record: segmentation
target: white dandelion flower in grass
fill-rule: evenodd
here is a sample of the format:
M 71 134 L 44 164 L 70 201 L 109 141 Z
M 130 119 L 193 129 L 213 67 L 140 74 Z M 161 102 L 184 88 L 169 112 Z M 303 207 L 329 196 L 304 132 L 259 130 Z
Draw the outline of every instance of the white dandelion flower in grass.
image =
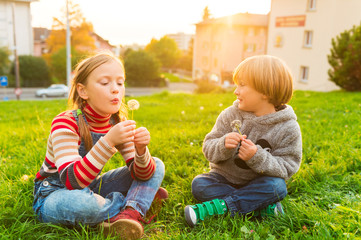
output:
M 201 111 L 205 109 L 204 108 L 203 106 L 200 106 L 200 109 Z
M 140 106 L 139 102 L 137 100 L 133 99 L 132 99 L 128 101 L 127 104 L 127 105 L 130 111 L 131 109 L 132 113 L 132 118 L 130 119 L 133 119 L 133 112 L 134 110 L 138 110 Z
M 184 115 L 185 113 L 185 111 L 182 111 L 181 114 Z
M 29 180 L 29 176 L 27 175 L 23 175 L 20 180 L 23 182 L 27 182 Z
M 233 130 L 237 130 L 238 131 L 241 136 L 242 134 L 241 132 L 240 129 L 242 125 L 241 121 L 239 120 L 235 120 L 231 122 L 231 126 Z
M 221 103 L 220 102 L 219 107 L 222 107 L 223 105 L 223 103 Z

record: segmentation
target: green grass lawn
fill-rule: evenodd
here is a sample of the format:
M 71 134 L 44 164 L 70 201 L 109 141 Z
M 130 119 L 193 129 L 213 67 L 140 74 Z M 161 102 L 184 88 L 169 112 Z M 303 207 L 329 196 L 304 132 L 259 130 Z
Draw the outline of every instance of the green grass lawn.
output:
M 161 75 L 169 80 L 169 82 L 193 82 L 193 80 L 191 80 L 191 76 L 183 76 L 181 77 L 176 74 L 174 74 L 163 72 Z
M 133 113 L 138 126 L 146 126 L 151 133 L 151 143 L 149 147 L 153 156 L 161 158 L 166 166 L 166 173 L 163 185 L 169 192 L 170 198 L 163 208 L 156 222 L 145 226 L 145 239 L 361 239 L 361 128 L 360 124 L 361 110 L 361 93 L 349 93 L 341 92 L 321 93 L 297 91 L 291 103 L 296 112 L 303 136 L 303 161 L 299 172 L 287 182 L 289 195 L 282 201 L 286 214 L 278 218 L 258 219 L 225 216 L 208 220 L 192 229 L 186 226 L 183 210 L 186 205 L 196 203 L 191 193 L 191 181 L 196 175 L 208 171 L 208 163 L 202 153 L 201 148 L 204 137 L 212 128 L 219 113 L 233 102 L 236 97 L 231 93 L 213 95 L 161 94 L 136 98 L 141 104 L 140 109 Z M 18 101 L 0 102 L 0 239 L 105 239 L 96 229 L 81 227 L 76 229 L 50 225 L 38 222 L 32 211 L 32 182 L 43 161 L 52 118 L 60 112 L 66 110 L 66 100 L 52 100 L 50 101 Z M 105 171 L 118 167 L 124 164 L 119 154 L 106 164 Z M 28 175 L 28 181 L 24 175 Z

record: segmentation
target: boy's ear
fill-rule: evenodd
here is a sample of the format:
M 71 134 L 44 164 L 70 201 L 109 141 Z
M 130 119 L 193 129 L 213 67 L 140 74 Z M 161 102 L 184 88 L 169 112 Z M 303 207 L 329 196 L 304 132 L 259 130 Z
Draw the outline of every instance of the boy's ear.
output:
M 85 86 L 83 84 L 79 83 L 77 83 L 76 89 L 78 93 L 78 94 L 82 99 L 87 100 L 88 98 L 87 92 Z

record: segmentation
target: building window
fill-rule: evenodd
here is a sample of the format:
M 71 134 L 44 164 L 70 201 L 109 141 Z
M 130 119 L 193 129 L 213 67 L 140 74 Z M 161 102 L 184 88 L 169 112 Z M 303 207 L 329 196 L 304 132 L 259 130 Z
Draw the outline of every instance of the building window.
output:
M 265 36 L 265 30 L 266 29 L 262 28 L 260 29 L 259 30 L 259 35 L 261 36 Z
M 307 83 L 308 83 L 309 73 L 309 67 L 303 66 L 301 66 L 300 75 L 300 82 Z
M 311 31 L 305 31 L 304 40 L 304 47 L 310 48 L 311 46 L 312 48 L 313 32 Z
M 282 47 L 283 45 L 283 36 L 281 34 L 277 34 L 275 37 L 274 42 L 274 46 L 277 47 Z
M 248 30 L 247 36 L 254 36 L 255 34 L 255 29 L 251 27 L 249 27 Z
M 204 67 L 208 66 L 208 57 L 204 56 L 203 58 L 202 56 L 202 62 L 203 66 L 206 66 Z
M 308 0 L 308 6 L 307 7 L 308 11 L 315 11 L 316 9 L 316 0 Z
M 255 52 L 256 50 L 256 46 L 257 48 L 256 44 L 248 43 L 249 44 L 244 44 L 244 51 L 247 52 Z
M 209 46 L 208 42 L 204 41 L 203 44 L 203 49 L 206 50 L 208 49 L 208 44 Z

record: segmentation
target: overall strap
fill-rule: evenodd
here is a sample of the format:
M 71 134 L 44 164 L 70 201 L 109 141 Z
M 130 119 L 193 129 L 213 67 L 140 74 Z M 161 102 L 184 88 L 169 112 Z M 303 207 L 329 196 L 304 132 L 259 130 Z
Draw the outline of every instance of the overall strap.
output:
M 78 113 L 77 115 L 78 110 L 81 110 L 79 109 L 75 110 L 72 110 L 72 113 L 76 121 L 78 126 L 79 126 L 79 122 Z M 86 124 L 88 124 L 88 123 L 84 114 L 81 114 Z

